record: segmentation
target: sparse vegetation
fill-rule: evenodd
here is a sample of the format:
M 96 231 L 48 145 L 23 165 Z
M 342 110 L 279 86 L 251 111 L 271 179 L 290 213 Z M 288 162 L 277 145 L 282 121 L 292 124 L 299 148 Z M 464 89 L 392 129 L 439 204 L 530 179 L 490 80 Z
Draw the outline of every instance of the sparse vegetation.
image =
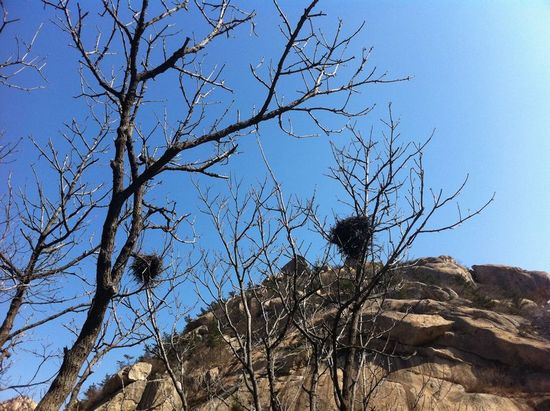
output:
M 475 307 L 483 309 L 491 309 L 495 307 L 495 301 L 481 289 L 470 286 L 463 287 L 461 295 L 465 298 L 469 299 Z

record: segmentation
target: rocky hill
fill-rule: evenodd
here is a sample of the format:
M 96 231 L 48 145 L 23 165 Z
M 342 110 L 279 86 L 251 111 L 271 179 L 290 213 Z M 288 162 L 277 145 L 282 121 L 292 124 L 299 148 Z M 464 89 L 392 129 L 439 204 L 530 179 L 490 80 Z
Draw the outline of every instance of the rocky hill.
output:
M 380 352 L 362 362 L 357 391 L 357 409 L 396 410 L 550 410 L 550 276 L 546 273 L 494 265 L 477 265 L 467 269 L 448 256 L 418 260 L 401 273 L 399 286 L 391 288 L 377 302 L 381 308 L 376 316 L 376 326 L 388 331 L 378 334 L 370 352 Z M 191 322 L 181 337 L 190 349 L 180 359 L 179 367 L 185 370 L 180 382 L 185 386 L 189 410 L 231 410 L 252 409 L 250 394 L 243 377 L 243 365 L 237 360 L 235 338 L 218 332 L 216 306 Z M 124 368 L 93 396 L 79 404 L 79 410 L 181 410 L 181 401 L 174 384 L 160 360 L 153 358 L 146 358 L 132 366 Z M 271 375 L 273 388 L 278 394 L 280 409 L 289 410 L 310 409 L 307 389 L 311 380 L 312 361 L 302 333 L 291 327 L 278 348 L 279 358 Z M 260 345 L 251 351 L 251 361 L 258 377 L 262 408 L 270 409 L 270 374 Z M 317 410 L 337 410 L 333 384 L 328 365 L 321 364 L 317 389 Z M 331 314 L 329 309 L 318 311 L 318 322 L 329 322 Z M 270 300 L 269 309 L 277 310 L 276 303 Z M 327 274 L 335 269 L 325 268 Z

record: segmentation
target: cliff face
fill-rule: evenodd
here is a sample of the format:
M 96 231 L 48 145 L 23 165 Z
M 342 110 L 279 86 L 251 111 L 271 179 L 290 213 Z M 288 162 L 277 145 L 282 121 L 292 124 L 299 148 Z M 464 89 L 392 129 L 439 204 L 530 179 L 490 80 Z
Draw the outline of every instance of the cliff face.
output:
M 550 404 L 550 276 L 546 273 L 493 265 L 477 265 L 468 270 L 449 257 L 423 258 L 403 272 L 401 286 L 389 292 L 386 299 L 378 301 L 383 308 L 377 317 L 377 326 L 388 330 L 384 345 L 384 355 L 370 357 L 362 363 L 357 392 L 357 409 L 396 410 L 549 410 Z M 191 410 L 231 410 L 250 409 L 250 398 L 242 376 L 242 368 L 231 353 L 232 338 L 228 334 L 216 339 L 212 329 L 215 319 L 211 311 L 189 324 L 185 336 L 195 342 L 195 350 L 186 358 L 184 382 Z M 79 404 L 81 410 L 175 410 L 182 408 L 173 384 L 157 361 L 147 360 L 120 371 L 93 400 Z M 305 389 L 311 378 L 310 356 L 303 337 L 297 330 L 291 330 L 281 345 L 275 375 L 275 388 L 279 394 L 281 409 L 292 410 L 309 409 L 309 397 Z M 337 409 L 334 397 L 334 388 L 329 372 L 321 369 L 317 392 L 319 410 Z M 252 351 L 264 408 L 269 410 L 269 389 L 265 360 L 260 349 Z M 330 313 L 319 311 L 319 321 L 327 321 Z

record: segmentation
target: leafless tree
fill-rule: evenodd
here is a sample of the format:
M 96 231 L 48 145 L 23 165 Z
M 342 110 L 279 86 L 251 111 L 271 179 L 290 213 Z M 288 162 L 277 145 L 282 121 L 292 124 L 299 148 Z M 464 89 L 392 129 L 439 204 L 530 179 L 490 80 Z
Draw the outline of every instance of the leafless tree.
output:
M 103 142 L 108 132 L 107 128 L 99 127 L 96 136 L 84 135 L 85 131 L 75 121 L 66 126 L 66 132 L 63 136 L 68 148 L 65 152 L 55 147 L 51 140 L 45 148 L 34 143 L 40 157 L 37 165 L 33 166 L 34 188 L 25 188 L 15 192 L 8 180 L 8 189 L 2 200 L 0 248 L 0 282 L 3 296 L 1 300 L 8 305 L 0 326 L 1 361 L 9 357 L 22 335 L 30 330 L 71 313 L 81 312 L 89 306 L 86 281 L 77 268 L 83 261 L 97 252 L 98 247 L 91 239 L 87 243 L 85 233 L 91 217 L 100 205 L 105 194 L 101 183 L 95 184 L 89 181 L 90 170 L 96 164 L 104 149 Z M 68 281 L 75 281 L 75 288 L 81 290 L 72 294 L 61 286 L 61 277 Z M 23 305 L 34 311 L 28 320 L 21 318 L 20 314 Z M 39 311 L 46 304 L 50 308 L 46 316 Z M 56 184 L 45 184 L 46 179 Z
M 284 309 L 278 294 L 289 294 L 290 284 L 285 276 L 279 276 L 282 266 L 281 262 L 288 259 L 284 226 L 278 222 L 279 214 L 275 212 L 277 204 L 277 189 L 266 182 L 251 190 L 243 190 L 241 184 L 231 181 L 229 185 L 229 196 L 212 195 L 207 191 L 198 193 L 204 205 L 204 212 L 210 219 L 221 244 L 220 251 L 207 256 L 205 251 L 204 268 L 195 278 L 201 290 L 206 290 L 201 294 L 203 302 L 213 301 L 212 312 L 218 324 L 219 332 L 230 351 L 241 367 L 245 383 L 251 397 L 254 410 L 262 409 L 260 378 L 266 377 L 269 389 L 269 409 L 280 410 L 282 406 L 276 383 L 276 373 L 282 359 L 280 347 L 292 325 L 291 316 Z M 300 213 L 290 223 L 301 226 L 306 220 Z M 265 361 L 265 371 L 257 365 Z
M 235 298 L 243 308 L 239 314 L 251 324 L 268 324 L 264 319 L 274 315 L 273 310 L 263 310 L 266 301 L 279 301 L 280 311 L 275 311 L 276 317 L 286 326 L 266 329 L 264 335 L 271 335 L 272 341 L 284 339 L 289 329 L 297 330 L 308 344 L 310 350 L 309 375 L 302 388 L 308 393 L 310 410 L 317 410 L 319 380 L 322 374 L 329 372 L 334 388 L 335 403 L 341 410 L 368 409 L 370 400 L 385 374 L 378 365 L 396 357 L 403 358 L 407 353 L 397 353 L 389 335 L 397 323 L 384 320 L 384 301 L 389 292 L 399 286 L 399 273 L 407 267 L 406 260 L 409 250 L 419 236 L 450 230 L 479 214 L 492 202 L 492 197 L 479 208 L 464 213 L 458 208 L 456 219 L 441 225 L 431 224 L 442 210 L 455 203 L 465 186 L 467 179 L 454 191 L 446 195 L 442 190 L 434 191 L 426 187 L 423 154 L 431 138 L 420 144 L 402 141 L 398 129 L 399 123 L 393 117 L 390 104 L 388 119 L 382 121 L 384 128 L 379 136 L 372 132 L 366 139 L 353 126 L 347 129 L 353 140 L 344 148 L 333 145 L 334 165 L 328 174 L 340 187 L 345 196 L 341 199 L 349 214 L 337 219 L 334 227 L 347 220 L 352 225 L 341 230 L 331 229 L 320 216 L 313 199 L 294 206 L 285 201 L 280 186 L 266 161 L 274 186 L 265 198 L 258 194 L 246 196 L 252 204 L 239 200 L 235 193 L 230 199 L 210 201 L 202 196 L 226 251 L 222 259 L 218 258 L 206 272 L 215 286 L 211 296 L 224 308 L 226 323 L 230 323 L 235 303 L 223 297 L 229 283 L 237 292 Z M 334 250 L 328 248 L 317 257 L 317 263 L 309 269 L 299 268 L 300 247 L 298 230 L 306 224 L 305 219 L 329 243 L 337 243 L 344 264 L 334 262 Z M 245 360 L 262 351 L 267 359 L 270 352 L 250 343 L 239 345 L 239 354 Z M 243 330 L 233 324 L 231 333 L 239 341 L 248 336 L 250 342 L 259 332 L 249 326 Z M 282 270 L 278 262 L 281 255 L 291 256 L 294 263 Z M 251 272 L 268 281 L 247 288 L 245 284 L 253 278 Z M 269 219 L 276 217 L 276 224 L 268 230 L 258 228 Z M 254 376 L 255 364 L 243 362 L 243 369 L 249 369 L 250 380 Z M 229 268 L 216 277 L 215 272 L 225 266 Z M 254 385 L 250 384 L 250 391 L 254 399 Z M 222 236 L 228 226 L 229 237 Z M 245 218 L 247 211 L 255 218 Z M 268 360 L 268 377 L 272 374 Z M 272 401 L 270 407 L 277 408 L 276 402 Z M 256 302 L 256 308 L 251 310 L 252 302 Z
M 241 198 L 237 187 L 232 190 L 229 198 L 201 196 L 222 243 L 222 252 L 203 272 L 207 279 L 201 282 L 217 304 L 215 309 L 222 333 L 230 335 L 235 347 L 234 354 L 240 361 L 248 378 L 248 387 L 256 409 L 261 406 L 257 383 L 259 371 L 253 359 L 259 352 L 267 363 L 266 372 L 272 390 L 270 408 L 280 408 L 273 380 L 278 345 L 292 329 L 299 331 L 310 347 L 309 378 L 304 381 L 304 390 L 308 393 L 310 409 L 317 410 L 319 377 L 328 370 L 332 380 L 336 404 L 341 410 L 368 409 L 370 400 L 386 374 L 377 365 L 397 357 L 402 358 L 408 354 L 395 352 L 395 345 L 390 339 L 391 331 L 399 320 L 390 323 L 384 319 L 384 301 L 389 292 L 399 286 L 399 273 L 407 267 L 408 251 L 419 236 L 450 230 L 479 214 L 493 201 L 492 197 L 478 208 L 463 213 L 458 206 L 456 218 L 441 225 L 433 225 L 433 221 L 443 210 L 456 203 L 467 182 L 467 177 L 456 190 L 446 194 L 441 190 L 433 191 L 425 186 L 424 152 L 431 138 L 420 144 L 402 141 L 398 130 L 399 122 L 394 119 L 390 104 L 388 119 L 382 121 L 384 128 L 379 136 L 372 133 L 365 139 L 353 126 L 348 129 L 353 141 L 346 147 L 333 146 L 334 165 L 328 175 L 337 182 L 345 195 L 341 200 L 350 213 L 336 222 L 348 220 L 361 225 L 349 228 L 352 244 L 335 241 L 334 233 L 320 217 L 313 200 L 293 206 L 284 200 L 281 188 L 266 161 L 274 187 L 270 191 L 265 184 Z M 306 224 L 307 219 L 326 241 L 339 244 L 344 264 L 336 265 L 330 248 L 320 255 L 314 267 L 305 269 L 299 265 L 301 251 L 298 230 Z M 279 263 L 282 255 L 292 258 L 293 263 L 283 269 Z M 234 296 L 227 298 L 228 290 L 234 290 Z M 264 338 L 269 344 L 260 344 Z
M 358 32 L 345 35 L 340 22 L 329 38 L 318 31 L 316 21 L 325 15 L 316 9 L 317 0 L 309 2 L 296 22 L 292 22 L 275 1 L 274 6 L 279 14 L 284 42 L 279 55 L 274 57 L 272 65 L 251 67 L 250 73 L 266 94 L 251 107 L 227 107 L 222 115 L 211 114 L 209 97 L 215 92 L 229 92 L 230 88 L 223 80 L 221 69 L 207 69 L 203 62 L 211 45 L 245 24 L 253 22 L 254 12 L 244 12 L 228 0 L 212 2 L 194 1 L 161 2 L 154 5 L 145 0 L 136 5 L 119 1 L 101 1 L 101 11 L 92 25 L 87 23 L 97 6 L 76 2 L 43 0 L 59 13 L 59 23 L 70 36 L 82 66 L 82 96 L 109 107 L 115 114 L 114 142 L 109 152 L 112 177 L 106 209 L 103 218 L 97 259 L 95 292 L 87 317 L 76 340 L 66 351 L 58 373 L 36 410 L 59 409 L 75 384 L 80 370 L 98 338 L 110 303 L 119 291 L 120 282 L 129 261 L 146 228 L 156 228 L 177 236 L 177 226 L 183 219 L 176 209 L 156 204 L 148 195 L 162 174 L 173 171 L 220 177 L 214 166 L 223 164 L 237 151 L 238 138 L 255 131 L 265 122 L 276 121 L 283 132 L 295 135 L 291 121 L 293 115 L 305 116 L 320 132 L 329 133 L 332 129 L 323 121 L 325 113 L 344 120 L 366 114 L 371 107 L 365 107 L 356 112 L 349 110 L 350 103 L 358 90 L 370 84 L 392 82 L 383 75 L 367 68 L 368 50 L 358 57 L 346 55 L 347 47 Z M 166 75 L 174 72 L 183 103 L 182 116 L 172 125 L 163 119 L 148 132 L 138 125 L 147 105 L 147 90 Z M 189 19 L 202 18 L 203 26 L 201 33 L 183 33 L 176 27 L 176 16 Z M 199 147 L 210 148 L 212 154 L 205 159 L 193 157 Z M 294 92 L 285 87 L 288 81 L 302 85 Z M 343 64 L 355 65 L 353 69 L 340 73 Z M 97 27 L 101 31 L 94 34 L 88 31 Z
M 442 211 L 455 203 L 465 186 L 468 178 L 454 191 L 447 194 L 442 190 L 433 191 L 426 186 L 423 159 L 425 149 L 431 138 L 420 144 L 401 141 L 398 128 L 399 122 L 393 118 L 390 104 L 388 119 L 383 121 L 384 129 L 379 137 L 372 134 L 366 139 L 354 128 L 348 129 L 354 138 L 349 146 L 342 148 L 333 146 L 333 154 L 336 165 L 331 168 L 330 176 L 342 187 L 346 195 L 341 201 L 348 206 L 350 216 L 367 222 L 361 233 L 358 251 L 353 255 L 340 247 L 346 264 L 337 273 L 336 284 L 341 288 L 345 281 L 347 286 L 345 291 L 338 290 L 332 296 L 335 310 L 328 333 L 330 355 L 328 359 L 335 391 L 336 402 L 340 410 L 350 410 L 366 407 L 362 401 L 356 402 L 356 395 L 363 363 L 368 355 L 390 354 L 385 343 L 389 329 L 381 329 L 376 320 L 389 287 L 395 286 L 397 272 L 402 267 L 408 251 L 419 236 L 437 233 L 455 228 L 478 214 L 491 203 L 492 198 L 475 210 L 463 212 L 458 208 L 456 219 L 436 226 L 435 218 Z M 315 213 L 309 213 L 315 225 L 326 239 L 334 242 L 334 229 L 332 233 Z
M 196 263 L 188 262 L 184 268 L 178 263 L 179 259 L 174 257 L 169 268 L 170 273 L 165 274 L 165 278 L 154 286 L 146 286 L 145 295 L 145 301 L 140 302 L 142 309 L 136 306 L 133 310 L 138 317 L 141 312 L 147 312 L 144 338 L 152 337 L 154 348 L 154 355 L 162 361 L 169 377 L 173 384 L 180 401 L 182 410 L 189 410 L 186 375 L 187 370 L 185 357 L 193 347 L 193 341 L 184 339 L 177 328 L 188 315 L 193 307 L 184 305 L 178 293 L 179 286 L 188 281 L 189 273 L 195 268 Z M 159 325 L 158 318 L 165 311 L 170 311 L 168 316 L 171 320 L 170 332 L 163 331 L 163 327 Z
M 29 343 L 28 332 L 36 328 L 65 316 L 85 311 L 89 306 L 85 277 L 81 277 L 76 267 L 97 251 L 97 247 L 84 241 L 85 236 L 80 237 L 85 230 L 90 216 L 101 202 L 100 185 L 89 184 L 89 170 L 95 165 L 103 151 L 102 141 L 107 133 L 105 127 L 99 127 L 95 137 L 76 122 L 68 123 L 62 137 L 67 144 L 63 147 L 55 147 L 51 139 L 45 147 L 32 140 L 40 159 L 31 168 L 35 181 L 30 187 L 14 188 L 10 175 L 0 200 L 0 288 L 2 292 L 2 303 L 6 305 L 6 312 L 2 314 L 0 326 L 0 376 L 2 380 L 1 390 L 19 390 L 45 383 L 36 379 L 41 368 L 55 356 L 44 344 L 40 350 L 28 347 L 17 350 L 25 335 Z M 24 72 L 32 72 L 43 80 L 44 58 L 32 55 L 42 24 L 28 42 L 15 36 L 15 48 L 6 47 L 0 63 L 0 86 L 12 88 L 23 91 L 29 91 L 42 87 L 25 85 Z M 16 351 L 38 356 L 35 369 L 30 371 L 30 380 L 11 382 L 7 374 L 12 362 L 10 358 Z M 21 27 L 20 19 L 10 17 L 3 1 L 0 1 L 0 38 L 7 44 L 11 27 Z M 15 160 L 21 142 L 12 143 L 8 141 L 0 146 L 0 163 L 4 165 Z M 60 286 L 61 278 L 74 280 L 75 288 L 84 290 L 69 294 L 66 288 Z M 89 127 L 101 120 L 91 113 Z M 21 315 L 22 306 L 27 308 L 25 317 Z M 55 184 L 44 184 L 47 179 Z

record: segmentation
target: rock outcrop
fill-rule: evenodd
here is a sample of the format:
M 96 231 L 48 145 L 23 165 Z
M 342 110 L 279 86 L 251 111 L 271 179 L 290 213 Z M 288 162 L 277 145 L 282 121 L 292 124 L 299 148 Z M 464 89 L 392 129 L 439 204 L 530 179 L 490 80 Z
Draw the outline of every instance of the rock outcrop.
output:
M 471 271 L 457 263 L 450 257 L 420 259 L 404 266 L 401 284 L 380 301 L 378 308 L 364 313 L 365 322 L 370 321 L 379 329 L 387 331 L 384 349 L 390 347 L 392 355 L 381 361 L 366 361 L 362 367 L 358 393 L 370 392 L 369 409 L 392 410 L 550 410 L 550 307 L 546 302 L 550 296 L 550 279 L 549 274 L 499 266 L 474 266 Z M 200 351 L 189 356 L 184 365 L 188 372 L 183 378 L 189 396 L 188 400 L 193 410 L 236 410 L 249 400 L 240 365 L 230 352 L 240 349 L 235 337 L 224 335 L 214 338 L 210 324 L 214 321 L 211 313 L 206 313 L 189 326 L 186 334 L 200 342 Z M 103 399 L 85 410 L 179 410 L 182 404 L 170 379 L 162 370 L 153 372 L 139 363 L 134 366 L 142 371 L 123 370 L 107 383 L 102 392 Z M 310 401 L 304 386 L 311 378 L 309 360 L 301 334 L 294 330 L 288 333 L 281 345 L 281 359 L 277 365 L 275 381 L 283 409 L 294 410 L 308 409 Z M 322 372 L 318 384 L 318 407 L 319 411 L 336 409 L 333 384 L 327 372 Z M 269 409 L 269 389 L 265 362 L 260 351 L 253 351 L 253 358 L 265 409 Z M 263 310 L 278 310 L 280 305 L 273 301 L 263 305 Z M 326 322 L 330 315 L 319 310 L 319 323 Z M 321 273 L 319 277 L 330 279 L 330 273 Z
M 454 288 L 458 287 L 461 288 L 466 285 L 475 287 L 475 282 L 469 270 L 459 264 L 451 257 L 445 255 L 440 257 L 429 257 L 416 260 L 406 265 L 406 275 L 407 279 L 415 279 L 423 283 L 430 285 L 437 285 Z
M 84 410 L 98 410 L 102 411 L 131 410 L 136 409 L 149 383 L 148 378 L 152 369 L 152 364 L 145 362 L 138 362 L 136 364 L 122 368 L 118 373 L 109 378 L 100 391 L 86 401 L 80 404 L 79 409 Z
M 37 405 L 32 399 L 24 396 L 20 396 L 0 403 L 0 411 L 31 411 L 35 409 Z
M 472 270 L 476 282 L 486 289 L 488 292 L 493 293 L 502 298 L 524 298 L 543 303 L 550 300 L 550 277 L 547 273 L 539 271 L 528 271 L 515 267 L 510 267 L 499 265 L 473 265 Z
M 388 333 L 390 338 L 395 340 L 402 344 L 412 346 L 418 346 L 430 343 L 439 338 L 452 329 L 454 322 L 447 320 L 441 316 L 436 314 L 421 314 L 405 313 L 393 311 L 386 311 L 381 313 L 377 322 L 379 326 L 384 327 L 390 331 Z

